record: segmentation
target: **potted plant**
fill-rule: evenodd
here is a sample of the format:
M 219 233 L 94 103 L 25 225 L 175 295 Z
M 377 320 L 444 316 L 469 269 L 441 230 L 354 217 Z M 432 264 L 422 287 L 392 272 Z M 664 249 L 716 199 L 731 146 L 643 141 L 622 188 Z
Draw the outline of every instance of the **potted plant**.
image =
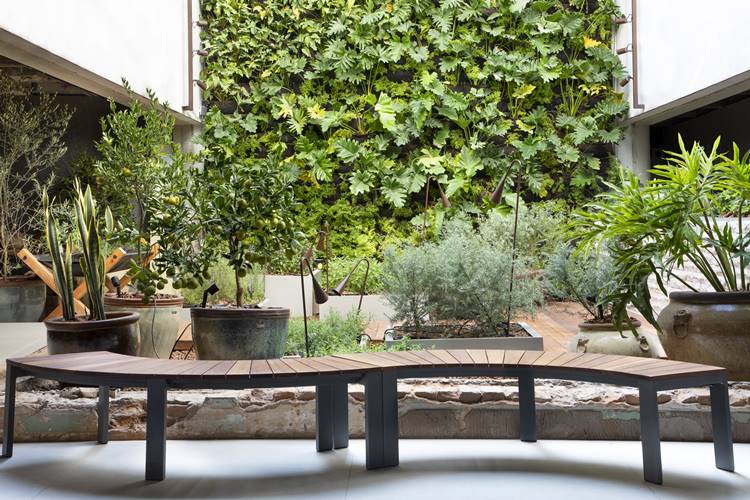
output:
M 632 173 L 622 172 L 620 183 L 609 185 L 610 189 L 577 215 L 577 223 L 586 245 L 595 245 L 604 240 L 612 240 L 611 251 L 614 264 L 623 286 L 612 298 L 621 305 L 613 314 L 621 318 L 626 315 L 624 304 L 631 302 L 647 320 L 659 329 L 661 341 L 669 358 L 727 367 L 731 378 L 750 381 L 750 335 L 746 329 L 750 317 L 750 281 L 747 276 L 748 254 L 748 236 L 744 218 L 750 193 L 750 158 L 741 155 L 735 143 L 731 156 L 718 153 L 720 139 L 716 140 L 710 152 L 696 142 L 689 150 L 679 137 L 679 151 L 667 153 L 668 161 L 651 169 L 652 179 L 643 187 Z M 667 294 L 665 282 L 679 283 L 686 290 L 669 294 L 670 302 L 657 319 L 651 306 L 648 281 L 652 276 L 663 293 Z M 702 277 L 711 291 L 701 290 L 680 273 L 688 264 Z M 723 217 L 727 212 L 736 215 L 735 223 Z
M 134 312 L 105 312 L 102 294 L 105 276 L 104 256 L 101 251 L 100 224 L 97 214 L 97 206 L 89 187 L 83 192 L 77 184 L 75 202 L 77 227 L 82 253 L 80 262 L 88 292 L 89 313 L 87 317 L 76 315 L 73 291 L 74 281 L 72 266 L 72 242 L 70 237 L 61 245 L 57 220 L 50 214 L 46 192 L 43 197 L 46 219 L 46 237 L 53 264 L 52 268 L 56 285 L 59 290 L 63 316 L 46 320 L 47 336 L 47 346 L 49 354 L 97 351 L 105 350 L 130 355 L 138 355 L 140 340 L 138 325 L 139 315 Z M 107 217 L 107 223 L 111 226 L 111 217 Z
M 46 297 L 46 287 L 42 281 L 24 274 L 23 267 L 16 258 L 16 253 L 26 246 L 33 253 L 42 246 L 34 235 L 42 231 L 44 224 L 44 214 L 39 202 L 30 201 L 30 197 L 39 196 L 40 188 L 39 179 L 44 177 L 45 171 L 65 154 L 66 146 L 62 141 L 71 113 L 67 108 L 56 103 L 54 97 L 43 92 L 32 96 L 30 87 L 20 84 L 0 71 L 0 168 L 0 322 L 17 322 L 38 321 L 43 313 Z
M 382 279 L 386 298 L 395 310 L 393 320 L 405 322 L 393 329 L 393 341 L 408 337 L 410 341 L 425 348 L 479 348 L 543 350 L 543 339 L 525 323 L 508 321 L 520 313 L 533 314 L 537 305 L 543 301 L 541 285 L 524 256 L 513 257 L 512 249 L 495 240 L 486 238 L 492 232 L 484 233 L 473 228 L 471 223 L 460 219 L 451 221 L 445 225 L 439 241 L 387 251 L 383 263 Z M 511 273 L 514 277 L 514 293 L 503 285 L 511 280 Z
M 158 252 L 158 246 L 152 245 L 156 237 L 151 223 L 164 205 L 163 200 L 171 196 L 190 159 L 173 140 L 175 118 L 170 114 L 166 103 L 160 103 L 152 91 L 148 91 L 148 102 L 144 104 L 134 97 L 125 110 L 110 100 L 110 113 L 101 119 L 102 137 L 96 144 L 100 159 L 95 163 L 96 187 L 97 193 L 114 213 L 117 223 L 109 239 L 131 250 L 133 254 L 128 275 L 131 279 L 128 288 L 104 295 L 105 311 L 131 311 L 140 313 L 141 350 L 138 355 L 168 359 L 179 334 L 179 314 L 184 301 L 179 295 L 162 292 L 167 283 L 166 276 L 155 271 L 151 262 L 154 252 Z M 125 88 L 129 90 L 128 83 L 124 81 Z
M 230 120 L 215 109 L 207 115 L 201 140 L 203 168 L 190 170 L 190 177 L 166 212 L 157 219 L 164 244 L 156 266 L 173 267 L 175 288 L 195 288 L 204 280 L 210 278 L 209 267 L 221 261 L 229 265 L 233 279 L 233 299 L 228 303 L 191 308 L 193 339 L 199 359 L 256 359 L 281 357 L 288 331 L 289 310 L 281 307 L 261 307 L 249 302 L 243 280 L 254 266 L 267 264 L 273 256 L 284 253 L 288 259 L 294 256 L 300 235 L 294 229 L 289 210 L 293 201 L 292 183 L 295 177 L 281 153 L 270 153 L 262 160 L 255 159 L 248 151 L 258 145 L 253 141 L 240 141 L 235 127 L 240 126 L 236 120 Z
M 547 293 L 558 300 L 571 300 L 580 304 L 588 314 L 587 318 L 578 325 L 579 331 L 569 342 L 568 349 L 573 352 L 584 352 L 649 357 L 654 355 L 647 338 L 639 333 L 638 329 L 641 325 L 639 320 L 629 317 L 624 324 L 615 324 L 612 313 L 614 305 L 608 298 L 612 288 L 617 286 L 617 277 L 615 268 L 608 254 L 604 252 L 590 253 L 579 252 L 571 245 L 560 245 L 549 257 L 545 270 L 545 286 Z

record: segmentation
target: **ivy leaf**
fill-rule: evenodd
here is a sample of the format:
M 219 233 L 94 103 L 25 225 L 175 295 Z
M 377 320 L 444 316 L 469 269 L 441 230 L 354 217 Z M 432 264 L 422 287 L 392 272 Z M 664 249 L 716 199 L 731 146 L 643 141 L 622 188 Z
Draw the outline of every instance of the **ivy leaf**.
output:
M 355 195 L 363 194 L 369 192 L 372 187 L 373 187 L 372 176 L 369 172 L 363 171 L 356 171 L 350 178 L 350 192 Z
M 406 197 L 406 191 L 396 178 L 390 177 L 386 177 L 382 182 L 380 190 L 384 197 L 395 207 L 400 208 L 404 206 Z
M 454 194 L 460 190 L 463 189 L 466 183 L 466 179 L 462 177 L 453 177 L 448 183 L 445 192 L 446 197 L 450 198 Z
M 524 9 L 528 4 L 531 0 L 512 0 L 511 4 L 510 5 L 510 12 L 515 13 L 519 13 L 524 10 Z
M 621 129 L 617 128 L 610 131 L 604 130 L 600 130 L 598 134 L 601 141 L 607 143 L 617 143 L 621 139 L 622 133 Z
M 350 139 L 340 139 L 335 142 L 335 149 L 339 158 L 346 163 L 352 163 L 361 155 L 361 148 L 358 143 Z
M 568 144 L 562 144 L 556 151 L 557 158 L 564 163 L 574 163 L 578 161 L 580 156 L 579 150 Z
M 512 96 L 518 99 L 522 99 L 526 97 L 532 93 L 536 88 L 536 86 L 532 84 L 522 84 L 513 92 Z
M 393 130 L 396 124 L 396 113 L 393 105 L 393 101 L 386 93 L 381 93 L 375 106 L 375 111 L 378 113 L 379 119 L 384 129 L 389 130 Z
M 241 127 L 246 131 L 252 134 L 257 131 L 257 119 L 253 115 L 249 114 L 242 119 L 238 122 Z
M 457 159 L 457 165 L 461 171 L 465 173 L 466 177 L 471 178 L 479 171 L 483 169 L 483 166 L 480 158 L 476 156 L 473 150 L 467 147 L 463 147 Z
M 442 164 L 445 157 L 426 148 L 421 149 L 422 156 L 418 160 L 419 164 L 424 167 L 426 173 L 436 175 L 441 174 L 446 171 Z

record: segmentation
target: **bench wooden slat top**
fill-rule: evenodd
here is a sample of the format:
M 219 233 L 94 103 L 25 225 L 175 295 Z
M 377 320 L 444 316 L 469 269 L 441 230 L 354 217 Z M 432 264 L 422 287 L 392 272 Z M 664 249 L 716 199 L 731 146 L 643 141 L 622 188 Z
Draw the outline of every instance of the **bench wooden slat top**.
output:
M 525 352 L 526 351 L 514 350 L 506 350 L 505 352 L 504 363 L 503 361 L 504 366 L 516 366 Z
M 7 361 L 32 371 L 37 370 L 55 371 L 95 377 L 99 375 L 124 380 L 163 377 L 176 382 L 182 378 L 206 381 L 212 379 L 268 377 L 307 376 L 337 373 L 344 374 L 351 373 L 356 374 L 381 369 L 416 369 L 428 367 L 521 367 L 528 366 L 544 369 L 583 371 L 590 373 L 615 374 L 644 379 L 662 379 L 725 372 L 724 368 L 685 362 L 613 355 L 559 352 L 472 349 L 468 350 L 441 350 L 355 353 L 313 358 L 292 358 L 261 360 L 169 360 L 133 357 L 106 352 L 98 352 L 16 358 Z

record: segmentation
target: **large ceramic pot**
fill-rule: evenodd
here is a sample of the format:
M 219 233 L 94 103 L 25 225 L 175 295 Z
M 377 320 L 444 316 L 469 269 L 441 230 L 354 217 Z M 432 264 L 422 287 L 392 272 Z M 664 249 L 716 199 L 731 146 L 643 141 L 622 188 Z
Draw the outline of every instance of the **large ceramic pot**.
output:
M 20 278 L 0 279 L 0 322 L 34 322 L 39 321 L 44 310 L 46 298 L 46 286 L 40 279 Z
M 706 293 L 684 292 L 671 292 L 669 305 L 660 313 L 657 320 L 661 330 L 661 341 L 668 357 L 674 360 L 693 362 L 725 367 L 729 372 L 729 378 L 733 380 L 750 380 L 750 292 L 710 292 Z
M 637 339 L 628 328 L 621 333 L 612 323 L 583 322 L 578 325 L 579 331 L 569 342 L 567 349 L 571 352 L 594 353 L 646 357 L 656 357 L 655 350 L 650 347 L 647 337 L 641 335 Z M 641 325 L 640 321 L 631 318 L 631 323 L 637 330 Z
M 278 358 L 283 355 L 288 332 L 289 308 L 204 308 L 196 307 L 191 309 L 192 330 L 193 340 L 198 358 L 205 360 L 238 359 L 261 359 Z
M 81 318 L 75 321 L 66 321 L 61 318 L 55 318 L 44 322 L 47 329 L 47 346 L 49 354 L 58 354 L 99 351 L 106 351 L 135 356 L 139 351 L 140 338 L 138 325 L 139 317 L 138 313 L 132 312 L 109 312 L 106 320 L 90 321 Z
M 138 356 L 168 359 L 180 333 L 179 328 L 179 313 L 183 305 L 184 298 L 176 296 L 161 296 L 152 298 L 150 302 L 144 303 L 140 297 L 118 297 L 114 294 L 107 294 L 104 298 L 105 310 L 113 312 L 135 312 L 139 314 L 140 346 Z

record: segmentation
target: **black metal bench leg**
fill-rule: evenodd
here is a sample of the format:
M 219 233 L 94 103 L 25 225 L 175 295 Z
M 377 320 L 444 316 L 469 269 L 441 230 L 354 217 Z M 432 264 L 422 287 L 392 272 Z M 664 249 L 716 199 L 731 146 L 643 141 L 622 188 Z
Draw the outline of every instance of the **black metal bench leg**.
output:
M 727 382 L 710 385 L 712 426 L 713 434 L 716 467 L 723 470 L 730 471 L 734 471 L 734 462 L 729 399 Z
M 110 386 L 100 386 L 98 396 L 98 405 L 97 409 L 98 413 L 97 436 L 97 442 L 100 444 L 104 444 L 108 443 L 109 408 L 109 396 Z
M 518 376 L 519 396 L 520 432 L 520 440 L 526 442 L 536 442 L 536 418 L 534 376 L 530 373 L 524 373 Z
M 334 445 L 334 407 L 333 386 L 329 384 L 321 384 L 316 386 L 316 448 L 318 452 L 332 450 Z
M 332 384 L 333 393 L 332 397 L 333 401 L 333 447 L 336 449 L 347 448 L 349 444 L 348 407 L 348 383 L 343 382 Z
M 6 365 L 6 384 L 5 391 L 4 414 L 2 454 L 2 458 L 10 458 L 13 452 L 14 432 L 16 384 L 18 376 L 18 369 L 13 366 L 8 362 Z
M 147 418 L 146 441 L 146 480 L 159 481 L 165 479 L 166 439 L 166 404 L 167 388 L 165 380 L 153 380 L 147 381 Z
M 378 372 L 372 372 L 367 374 L 364 379 L 365 391 L 366 460 L 366 469 L 373 469 L 394 466 L 398 465 L 398 417 L 397 394 L 397 380 L 394 373 L 385 370 Z
M 643 458 L 644 478 L 646 481 L 656 484 L 662 484 L 662 466 L 661 457 L 657 393 L 652 383 L 643 383 L 639 389 L 640 413 L 640 426 Z

